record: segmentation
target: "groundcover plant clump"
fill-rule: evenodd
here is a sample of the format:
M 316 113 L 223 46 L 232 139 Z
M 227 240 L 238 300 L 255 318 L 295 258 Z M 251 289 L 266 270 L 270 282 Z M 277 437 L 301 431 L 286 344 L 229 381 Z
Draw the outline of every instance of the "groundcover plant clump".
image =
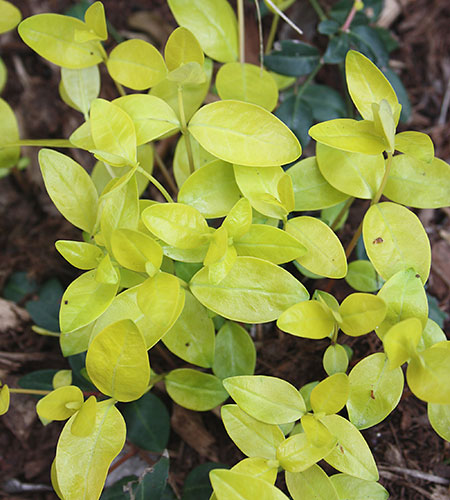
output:
M 15 165 L 23 145 L 40 144 L 39 161 L 47 193 L 63 216 L 82 231 L 82 241 L 57 240 L 56 249 L 73 266 L 83 271 L 67 288 L 61 300 L 59 341 L 64 357 L 86 352 L 85 363 L 74 376 L 68 369 L 55 373 L 51 392 L 0 387 L 0 412 L 8 411 L 10 391 L 40 394 L 36 409 L 42 422 L 65 421 L 52 467 L 52 484 L 60 499 L 99 499 L 111 463 L 134 433 L 132 413 L 140 407 L 150 428 L 159 409 L 149 393 L 158 381 L 177 404 L 194 411 L 208 411 L 221 405 L 221 418 L 228 435 L 247 457 L 230 468 L 211 471 L 212 497 L 221 500 L 288 499 L 387 499 L 371 450 L 360 431 L 378 424 L 395 409 L 404 391 L 404 364 L 407 384 L 414 395 L 428 403 L 429 422 L 442 438 L 450 441 L 450 344 L 441 328 L 429 318 L 425 286 L 430 270 L 430 243 L 421 222 L 410 208 L 437 208 L 449 205 L 450 165 L 435 157 L 432 141 L 427 135 L 416 131 L 396 132 L 402 109 L 394 89 L 376 65 L 358 51 L 348 50 L 344 63 L 348 91 L 361 119 L 337 118 L 312 125 L 308 133 L 316 142 L 316 156 L 300 160 L 302 149 L 296 135 L 272 113 L 278 104 L 278 91 L 290 78 L 244 62 L 243 2 L 238 0 L 238 17 L 226 0 L 167 1 L 179 26 L 170 36 L 162 54 L 148 42 L 134 38 L 120 43 L 107 54 L 102 44 L 108 37 L 103 5 L 96 1 L 87 10 L 83 20 L 55 14 L 39 14 L 21 21 L 17 29 L 23 41 L 41 56 L 61 67 L 60 98 L 83 114 L 85 121 L 65 140 L 21 141 L 14 113 L 5 101 L 0 101 L 2 136 L 1 167 Z M 255 375 L 256 350 L 246 326 L 274 321 L 284 333 L 306 339 L 330 339 L 321 361 L 327 376 L 321 381 L 308 381 L 300 388 L 273 376 Z M 172 167 L 179 188 L 177 202 L 153 175 L 154 141 L 179 134 Z M 168 460 L 164 455 L 150 474 L 130 487 L 135 498 L 174 498 L 166 487 Z M 349 354 L 341 339 L 376 334 L 382 341 L 383 351 L 369 354 L 349 370 Z M 345 251 L 336 233 L 357 198 L 371 201 L 359 228 Z M 355 291 L 339 303 L 329 291 L 306 288 L 299 279 L 300 272 L 308 277 L 345 278 Z M 150 367 L 149 351 L 159 342 L 191 367 L 156 374 Z M 111 101 L 100 98 L 100 63 L 105 65 L 121 96 Z M 89 152 L 98 160 L 92 173 L 56 148 L 79 148 Z M 7 30 L 15 27 L 21 16 L 11 4 L 0 2 Z M 203 104 L 211 85 L 214 61 L 221 64 L 215 76 L 216 101 Z M 347 263 L 361 235 L 367 258 Z M 149 182 L 161 192 L 162 199 L 141 198 Z M 337 471 L 329 476 L 318 463 L 323 460 Z M 309 213 L 328 210 L 329 223 Z M 278 474 L 285 475 L 285 491 L 276 487 Z M 350 12 L 353 17 L 361 6 L 357 1 Z M 267 6 L 283 17 L 272 1 Z

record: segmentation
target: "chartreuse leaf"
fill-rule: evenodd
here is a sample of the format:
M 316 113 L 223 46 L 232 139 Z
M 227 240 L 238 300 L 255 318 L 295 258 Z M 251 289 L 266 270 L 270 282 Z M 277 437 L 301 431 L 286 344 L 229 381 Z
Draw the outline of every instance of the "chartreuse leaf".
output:
M 311 392 L 310 399 L 312 410 L 316 413 L 324 413 L 328 415 L 334 414 L 340 411 L 345 405 L 347 401 L 349 393 L 349 379 L 345 373 L 336 373 L 320 382 Z
M 56 471 L 56 463 L 54 458 L 51 465 L 51 484 L 55 492 L 59 499 L 60 499 L 64 498 L 60 490 L 58 483 Z
M 398 123 L 399 113 L 399 106 L 397 97 L 392 87 L 388 81 L 378 68 L 366 57 L 360 53 L 351 49 L 347 54 L 345 64 L 346 76 L 349 93 L 354 103 L 361 115 L 365 120 L 374 120 L 372 105 L 374 103 L 380 103 L 384 98 L 388 102 L 395 117 L 396 117 L 395 124 Z
M 333 375 L 337 373 L 345 373 L 348 367 L 349 361 L 347 353 L 345 349 L 342 345 L 338 344 L 331 344 L 326 350 L 323 356 L 323 366 L 326 372 L 329 376 Z
M 163 343 L 171 352 L 187 362 L 206 368 L 210 368 L 213 365 L 215 344 L 215 335 L 214 324 L 207 311 L 187 289 L 184 291 L 185 297 L 184 308 L 176 321 L 162 339 Z M 156 293 L 161 293 L 158 286 Z
M 382 154 L 373 155 L 344 151 L 328 146 L 324 144 L 318 143 L 316 148 L 317 162 L 321 173 L 328 183 L 336 189 L 351 196 L 366 199 L 372 199 L 375 195 L 382 180 L 385 169 L 385 163 Z
M 238 255 L 244 255 L 256 257 L 278 264 L 289 262 L 298 258 L 306 253 L 306 248 L 295 238 L 285 231 L 271 226 L 260 224 L 252 224 L 248 232 L 239 238 L 234 238 L 234 244 Z
M 91 66 L 87 68 L 75 69 L 61 68 L 61 81 L 64 89 L 69 99 L 84 115 L 87 120 L 90 107 L 92 101 L 98 97 L 100 90 L 100 74 L 98 66 Z
M 341 243 L 335 233 L 323 222 L 313 217 L 307 216 L 302 216 L 289 219 L 285 227 L 286 231 L 300 241 L 307 248 L 307 253 L 297 259 L 297 262 L 311 272 L 324 276 L 332 278 L 343 278 L 347 272 L 347 262 L 344 250 Z
M 307 411 L 302 397 L 296 388 L 284 380 L 275 377 L 263 376 L 237 376 L 225 379 L 223 382 L 225 388 L 241 409 L 251 416 L 262 422 L 270 424 L 282 424 L 296 421 Z
M 309 413 L 302 416 L 300 424 L 299 424 L 306 435 L 310 443 L 315 447 L 320 448 L 327 445 L 327 444 L 334 440 L 327 428 L 318 420 L 317 416 Z
M 20 10 L 11 3 L 5 0 L 1 0 L 0 3 L 1 20 L 0 23 L 0 33 L 4 33 L 11 30 L 15 28 L 22 18 Z
M 289 472 L 301 472 L 306 470 L 331 453 L 336 444 L 336 439 L 331 436 L 329 441 L 321 447 L 314 446 L 309 440 L 305 433 L 300 433 L 292 436 L 286 439 L 278 446 L 277 453 L 277 458 L 282 468 Z
M 53 377 L 52 382 L 53 388 L 56 389 L 60 387 L 68 386 L 72 384 L 72 370 L 58 370 Z
M 5 86 L 7 79 L 8 76 L 7 69 L 3 60 L 3 59 L 0 58 L 0 93 L 2 92 Z
M 237 258 L 237 253 L 235 247 L 232 245 L 227 245 L 225 239 L 222 237 L 227 236 L 226 228 L 220 228 L 213 236 L 204 263 L 208 270 L 208 276 L 211 285 L 217 285 L 225 278 L 232 268 Z M 223 244 L 223 250 L 224 252 L 222 256 L 213 262 L 206 264 L 209 252 L 215 242 L 215 235 L 221 235 Z M 218 257 L 217 253 L 215 257 Z
M 282 178 L 286 175 L 281 167 L 267 167 L 261 168 L 238 165 L 234 165 L 234 174 L 239 188 L 243 194 L 250 202 L 253 208 L 266 216 L 281 219 L 285 218 L 289 211 L 280 198 L 278 186 Z
M 222 403 L 228 398 L 228 394 L 224 388 L 220 379 L 213 375 L 188 368 L 172 370 L 165 378 L 166 389 L 170 397 L 179 405 L 195 411 L 207 411 L 212 409 Z
M 342 497 L 338 497 L 337 493 L 332 483 L 325 472 L 316 464 L 302 472 L 293 473 L 289 471 L 285 473 L 287 487 L 294 500 L 338 500 Z
M 361 121 L 350 119 L 337 119 L 317 124 L 310 128 L 309 135 L 318 142 L 326 145 L 335 148 L 350 152 L 361 153 L 368 155 L 378 155 L 383 152 L 386 148 L 385 142 L 376 129 L 373 123 L 365 120 Z
M 238 54 L 238 33 L 236 17 L 232 8 L 226 0 L 197 0 L 191 1 L 188 6 L 181 0 L 169 0 L 168 4 L 178 24 L 196 34 L 199 43 L 204 52 L 211 58 L 223 63 L 227 62 L 236 61 Z
M 36 406 L 36 410 L 40 418 L 50 421 L 55 420 L 66 420 L 80 409 L 84 400 L 82 391 L 77 386 L 69 385 L 54 390 L 39 400 Z
M 212 234 L 210 242 L 206 256 L 203 262 L 205 266 L 209 266 L 221 260 L 225 255 L 227 251 L 228 245 L 228 233 L 225 227 L 221 227 Z
M 386 357 L 383 353 L 375 353 L 363 359 L 353 367 L 349 375 L 350 391 L 347 406 L 350 421 L 359 429 L 365 429 L 371 427 L 384 420 L 393 410 L 397 405 L 402 395 L 404 383 L 403 373 L 400 367 L 390 371 Z
M 450 196 L 449 191 L 446 187 L 450 182 L 450 168 L 449 164 L 438 158 L 433 158 L 429 163 L 415 158 L 409 154 L 398 155 L 393 158 L 390 174 L 385 188 L 383 192 L 386 196 L 395 202 L 417 208 L 438 208 L 450 205 Z
M 76 31 L 86 31 L 86 26 L 83 22 L 76 18 L 57 14 L 39 14 L 27 18 L 21 22 L 18 28 L 19 34 L 24 42 L 42 57 L 59 66 L 72 69 L 78 69 L 85 68 L 99 64 L 103 59 L 99 42 L 95 41 L 89 41 L 82 43 L 75 42 Z
M 276 461 L 270 461 L 266 459 L 258 457 L 253 457 L 249 458 L 245 458 L 233 466 L 231 470 L 253 477 L 264 480 L 273 485 L 275 483 L 278 471 L 278 465 Z
M 64 217 L 77 227 L 90 233 L 92 232 L 96 221 L 98 197 L 95 187 L 87 172 L 80 165 L 70 158 L 58 152 L 47 149 L 41 149 L 39 153 L 39 161 L 45 185 L 48 193 L 53 202 Z
M 121 84 L 134 90 L 145 90 L 155 85 L 165 78 L 168 71 L 163 58 L 157 49 L 152 45 L 144 40 L 136 39 L 123 41 L 113 49 L 110 54 L 107 63 L 108 70 L 112 78 Z
M 19 133 L 17 120 L 13 111 L 7 102 L 0 98 L 0 145 L 0 168 L 7 168 L 16 165 L 20 157 L 20 147 L 18 146 L 3 148 L 4 145 L 10 143 L 17 143 L 19 140 Z
M 388 491 L 380 484 L 374 481 L 365 480 L 346 474 L 336 474 L 330 477 L 331 482 L 336 490 L 339 499 L 352 500 L 360 500 L 364 498 L 372 500 L 386 500 L 390 497 Z
M 206 221 L 197 209 L 181 203 L 172 203 L 168 204 L 155 204 L 145 209 L 142 214 L 142 219 L 146 227 L 157 237 L 161 239 L 170 245 L 182 249 L 193 249 L 200 246 L 208 241 L 209 233 L 210 232 Z
M 383 282 L 382 277 L 381 279 L 370 261 L 366 260 L 355 260 L 348 264 L 348 271 L 345 280 L 354 289 L 361 292 L 375 292 L 379 290 Z
M 218 500 L 251 500 L 256 497 L 262 500 L 288 500 L 288 497 L 280 490 L 268 482 L 258 478 L 250 476 L 246 474 L 236 472 L 222 469 L 215 469 L 210 474 L 210 479 L 216 496 Z
M 431 346 L 439 342 L 447 340 L 447 338 L 444 332 L 434 320 L 428 319 L 427 321 L 421 337 L 417 346 L 417 351 L 422 351 Z
M 202 66 L 204 62 L 204 54 L 198 41 L 191 31 L 183 27 L 178 27 L 172 32 L 167 41 L 165 46 L 164 55 L 165 61 L 169 71 L 173 70 L 184 64 L 191 62 L 196 62 Z
M 253 342 L 246 330 L 236 323 L 227 320 L 217 333 L 215 344 L 214 359 L 212 367 L 214 374 L 222 379 L 242 375 L 253 375 L 256 361 L 256 350 Z
M 186 149 L 185 137 L 182 135 L 178 140 L 174 155 L 173 168 L 175 179 L 179 188 L 181 188 L 187 178 L 191 175 L 188 156 Z M 217 159 L 208 152 L 192 137 L 190 137 L 192 156 L 195 170 L 197 170 L 201 167 Z
M 95 276 L 95 280 L 101 283 L 113 285 L 119 283 L 120 276 L 119 276 L 118 272 L 115 267 L 112 263 L 109 254 L 106 254 L 100 262 L 97 268 Z
M 337 440 L 337 444 L 331 453 L 324 457 L 325 461 L 339 471 L 365 480 L 375 481 L 379 479 L 378 471 L 373 457 L 369 447 L 361 434 L 354 425 L 339 415 L 328 415 L 321 418 L 321 422 L 327 427 L 331 434 L 335 436 Z
M 423 328 L 421 321 L 416 318 L 408 318 L 396 324 L 390 328 L 383 338 L 383 346 L 389 361 L 389 368 L 392 369 L 399 367 L 416 354 L 417 346 L 421 337 Z
M 219 69 L 216 78 L 216 86 L 218 95 L 222 100 L 233 99 L 258 105 L 270 111 L 274 109 L 278 101 L 278 89 L 276 83 L 271 74 L 258 66 L 247 63 L 232 62 L 224 65 Z
M 438 435 L 450 443 L 450 404 L 444 404 L 428 403 L 428 417 L 431 425 Z
M 280 428 L 276 425 L 265 424 L 255 419 L 247 414 L 236 405 L 229 404 L 221 407 L 221 416 L 226 430 L 230 437 L 239 449 L 246 455 L 250 457 L 259 457 L 271 460 L 276 459 L 277 448 L 284 440 L 284 435 Z
M 8 385 L 4 384 L 0 389 L 0 415 L 4 414 L 8 411 L 10 402 L 10 393 Z
M 92 139 L 90 123 L 90 120 L 88 120 L 83 123 L 76 129 L 72 133 L 69 138 L 70 141 L 75 147 L 91 151 L 95 149 L 95 145 Z
M 113 103 L 119 107 L 131 117 L 135 128 L 137 145 L 141 145 L 154 140 L 166 134 L 176 131 L 180 128 L 180 123 L 177 116 L 171 107 L 163 100 L 155 96 L 143 94 L 132 94 L 115 99 Z
M 382 99 L 379 104 L 377 103 L 372 103 L 372 110 L 373 112 L 375 129 L 383 139 L 386 145 L 386 151 L 393 153 L 395 148 L 395 134 L 396 124 L 394 121 L 393 113 L 389 104 L 386 99 Z
M 203 106 L 191 119 L 189 123 L 189 130 L 197 141 L 208 151 L 215 156 L 223 160 L 241 165 L 266 167 L 288 163 L 297 159 L 301 153 L 301 147 L 295 135 L 277 118 L 266 110 L 256 105 L 233 100 L 219 101 Z
M 129 229 L 115 229 L 111 235 L 111 246 L 114 256 L 121 266 L 134 271 L 141 272 L 146 272 L 146 264 L 150 263 L 156 272 L 161 266 L 163 254 L 162 249 L 155 240 L 143 233 Z
M 203 268 L 193 277 L 190 283 L 190 288 L 195 297 L 205 306 L 223 317 L 237 321 L 251 323 L 262 323 L 275 320 L 286 308 L 302 300 L 307 300 L 308 293 L 302 284 L 286 271 L 272 263 L 252 257 L 237 257 L 234 265 L 226 277 L 218 284 L 214 285 L 209 282 L 207 269 Z
M 94 150 L 96 158 L 113 166 L 120 167 L 128 165 L 133 166 L 136 162 L 137 157 L 136 150 L 136 134 L 134 125 L 130 116 L 117 105 L 103 99 L 96 99 L 91 103 L 90 122 L 92 138 L 95 145 L 96 150 Z
M 377 326 L 375 330 L 378 336 L 382 339 L 389 329 L 397 323 L 408 318 L 418 318 L 422 322 L 422 326 L 425 327 L 428 316 L 428 304 L 426 294 L 419 275 L 411 268 L 396 273 L 385 283 L 377 295 L 384 300 L 387 306 L 386 316 L 383 322 Z
M 96 268 L 103 256 L 103 253 L 100 248 L 93 244 L 82 242 L 66 240 L 59 240 L 54 244 L 59 253 L 73 266 L 85 270 Z
M 86 359 L 86 369 L 91 380 L 101 392 L 119 401 L 133 401 L 140 398 L 147 389 L 150 378 L 150 368 L 145 340 L 142 334 L 131 320 L 123 320 L 110 325 L 103 330 L 94 338 L 89 347 Z
M 295 202 L 295 211 L 315 210 L 327 208 L 335 205 L 343 201 L 349 197 L 346 194 L 334 188 L 324 177 L 318 167 L 316 157 L 311 157 L 302 160 L 290 167 L 286 172 L 292 180 Z M 349 180 L 347 177 L 347 185 Z
M 420 276 L 422 283 L 426 282 L 430 269 L 431 255 L 430 244 L 426 232 L 417 216 L 405 207 L 391 202 L 385 202 L 372 205 L 366 213 L 363 222 L 363 237 L 367 254 L 378 273 L 386 280 L 398 272 L 412 267 Z M 411 244 L 411 234 L 414 234 L 414 245 Z
M 181 289 L 179 279 L 175 276 L 171 274 L 163 272 L 158 272 L 154 276 L 149 278 L 137 288 L 137 302 L 140 309 L 144 314 L 151 325 L 153 334 L 158 333 L 159 339 L 175 324 L 183 309 L 185 301 L 185 292 Z
M 414 131 L 405 131 L 395 135 L 395 149 L 417 160 L 422 161 L 430 164 L 434 158 L 434 146 L 430 137 L 425 133 Z
M 450 387 L 448 383 L 450 375 L 450 351 L 444 342 L 426 349 L 411 359 L 406 372 L 407 380 L 410 389 L 418 398 L 429 403 L 450 404 Z
M 327 337 L 333 333 L 336 322 L 331 312 L 327 306 L 317 301 L 312 300 L 298 303 L 292 306 L 283 312 L 277 320 L 277 325 L 281 330 L 296 336 L 307 338 L 319 339 Z
M 92 270 L 85 273 L 72 282 L 66 290 L 61 300 L 61 305 L 59 317 L 62 332 L 70 332 L 86 325 L 98 318 L 109 306 L 113 300 L 118 290 L 118 283 L 112 284 L 102 283 L 96 280 L 96 271 Z
M 313 381 L 313 382 L 306 384 L 299 389 L 299 391 L 303 398 L 305 402 L 306 408 L 308 412 L 312 411 L 310 400 L 310 395 L 312 391 L 319 383 L 319 381 Z
M 85 22 L 90 31 L 94 34 L 101 40 L 106 40 L 108 37 L 104 8 L 103 4 L 99 1 L 92 4 L 86 11 L 84 16 Z
M 205 165 L 188 177 L 182 186 L 178 194 L 178 202 L 195 207 L 205 218 L 216 218 L 226 216 L 230 210 L 240 198 L 240 192 L 235 180 L 233 166 L 221 160 L 213 160 Z
M 91 434 L 95 428 L 97 409 L 97 401 L 95 396 L 90 396 L 83 404 L 80 409 L 75 416 L 71 428 L 71 432 L 76 436 L 81 437 L 85 437 Z
M 375 327 L 381 324 L 386 315 L 387 307 L 383 299 L 374 295 L 363 293 L 354 293 L 345 298 L 340 306 L 339 310 L 342 320 L 339 325 L 342 331 L 348 335 L 353 336 L 358 336 L 366 334 L 375 329 Z
M 78 500 L 82 498 L 99 498 L 112 460 L 119 454 L 125 442 L 126 434 L 125 423 L 120 413 L 110 400 L 98 402 L 94 429 L 88 436 L 80 437 L 73 434 L 71 429 L 75 419 L 74 415 L 65 425 L 59 439 L 56 452 L 55 465 L 58 485 L 64 499 L 69 500 Z
M 222 224 L 223 227 L 227 229 L 229 236 L 234 239 L 238 239 L 245 235 L 250 229 L 252 222 L 252 208 L 247 198 L 241 198 L 231 209 Z

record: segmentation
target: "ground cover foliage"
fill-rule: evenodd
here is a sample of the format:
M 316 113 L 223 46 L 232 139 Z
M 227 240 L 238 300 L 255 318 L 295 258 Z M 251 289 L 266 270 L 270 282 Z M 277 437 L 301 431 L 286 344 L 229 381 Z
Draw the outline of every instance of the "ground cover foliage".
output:
M 62 353 L 71 359 L 71 370 L 60 370 L 20 381 L 21 391 L 43 396 L 35 406 L 42 423 L 68 419 L 59 438 L 51 481 L 60 498 L 99 498 L 109 466 L 128 440 L 145 449 L 162 453 L 167 443 L 167 410 L 150 390 L 162 381 L 168 394 L 180 406 L 196 411 L 210 411 L 231 397 L 236 404 L 223 405 L 220 418 L 234 443 L 248 457 L 229 470 L 216 470 L 209 474 L 216 498 L 308 498 L 351 498 L 365 490 L 373 498 L 387 498 L 370 450 L 360 431 L 380 423 L 397 405 L 405 388 L 402 367 L 407 362 L 406 378 L 410 391 L 428 404 L 428 417 L 437 434 L 448 440 L 450 396 L 448 390 L 449 345 L 439 325 L 430 318 L 425 286 L 430 270 L 431 253 L 428 238 L 418 217 L 407 207 L 432 209 L 448 206 L 449 165 L 434 156 L 433 144 L 427 134 L 411 131 L 395 133 L 403 109 L 398 96 L 384 74 L 365 55 L 350 49 L 368 28 L 358 37 L 348 28 L 362 6 L 351 3 L 341 26 L 337 19 L 322 20 L 320 29 L 331 37 L 323 58 L 313 46 L 286 41 L 264 58 L 267 67 L 279 71 L 278 76 L 244 62 L 242 25 L 227 2 L 208 2 L 208 21 L 201 10 L 174 0 L 168 3 L 180 27 L 169 37 L 163 55 L 142 39 L 122 41 L 107 55 L 100 42 L 108 37 L 103 7 L 98 1 L 85 12 L 83 21 L 54 15 L 32 16 L 19 24 L 19 35 L 40 55 L 61 66 L 61 100 L 82 113 L 86 121 L 66 139 L 21 140 L 12 109 L 2 100 L 5 131 L 2 166 L 7 169 L 19 162 L 21 145 L 42 145 L 39 161 L 47 192 L 62 215 L 83 232 L 84 241 L 58 240 L 56 248 L 68 262 L 84 272 L 63 292 L 58 331 L 54 333 L 55 317 L 36 320 L 38 333 L 59 337 Z M 254 344 L 244 325 L 275 321 L 282 332 L 308 339 L 330 339 L 321 359 L 327 378 L 297 387 L 278 377 L 254 374 L 256 357 Z M 310 84 L 324 63 L 344 62 L 348 92 L 362 120 L 347 118 L 344 109 L 330 117 L 320 103 L 333 92 Z M 172 488 L 166 485 L 170 461 L 164 453 L 150 474 L 114 487 L 121 497 L 171 498 Z M 181 132 L 172 167 L 179 191 L 177 202 L 152 174 L 154 151 L 149 143 Z M 382 342 L 382 349 L 363 358 L 346 375 L 352 354 L 341 340 L 374 332 Z M 345 250 L 334 232 L 345 222 L 355 198 L 370 200 L 370 207 Z M 151 369 L 147 352 L 161 341 L 170 352 L 193 366 L 157 373 Z M 334 281 L 307 290 L 298 278 L 301 274 L 310 280 L 344 278 L 355 291 L 339 303 L 330 293 Z M 74 147 L 89 151 L 98 161 L 90 177 L 81 165 L 54 148 Z M 99 62 L 104 62 L 122 97 L 110 100 L 100 99 Z M 219 99 L 202 106 L 211 82 L 212 62 L 205 55 L 223 64 L 214 78 Z M 297 161 L 307 140 L 304 127 L 317 142 L 315 157 Z M 272 115 L 281 88 L 289 87 L 277 114 L 291 129 Z M 150 181 L 164 197 L 140 198 Z M 40 295 L 41 302 L 59 293 L 58 285 L 49 284 Z M 371 44 L 356 46 L 382 66 Z M 9 408 L 9 386 L 1 386 L 3 413 Z M 323 460 L 340 474 L 327 473 L 316 463 Z M 284 472 L 287 491 L 279 482 L 274 486 L 278 472 Z M 122 86 L 139 91 L 150 89 L 148 94 L 126 94 Z M 359 241 L 358 259 L 346 263 Z M 32 319 L 39 315 L 39 305 L 30 303 Z M 310 75 L 300 88 L 294 77 Z M 18 23 L 17 11 L 11 10 L 11 25 Z M 330 53 L 343 44 L 346 48 L 331 58 Z M 321 209 L 320 218 L 309 213 Z

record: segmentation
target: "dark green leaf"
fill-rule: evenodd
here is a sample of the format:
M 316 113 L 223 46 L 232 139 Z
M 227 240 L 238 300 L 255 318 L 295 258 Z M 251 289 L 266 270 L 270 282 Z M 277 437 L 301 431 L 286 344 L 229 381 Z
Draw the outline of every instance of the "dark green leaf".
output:
M 72 370 L 72 384 L 78 386 L 80 389 L 88 391 L 97 391 L 94 385 L 87 380 L 82 374 L 85 370 L 85 365 L 86 353 L 84 352 L 71 356 L 67 357 L 70 367 Z
M 53 386 L 52 382 L 54 376 L 57 371 L 56 369 L 45 369 L 32 372 L 25 375 L 19 379 L 18 384 L 21 388 L 27 389 L 40 390 L 53 390 Z
M 51 331 L 59 331 L 59 317 L 60 301 L 64 291 L 59 281 L 55 277 L 45 283 L 38 291 L 38 300 L 27 302 L 26 309 L 30 315 L 34 323 L 38 326 Z
M 146 472 L 144 476 L 138 480 L 138 484 L 133 487 L 133 491 L 135 500 L 161 500 L 165 489 L 168 477 L 169 465 L 169 459 L 165 457 L 161 457 L 159 461 L 150 469 Z
M 376 31 L 384 46 L 388 53 L 389 53 L 398 48 L 399 44 L 397 40 L 392 36 L 391 32 L 387 29 L 379 26 L 375 26 L 374 28 Z
M 74 17 L 81 20 L 82 21 L 84 21 L 84 17 L 86 10 L 90 7 L 91 3 L 90 1 L 86 0 L 81 0 L 67 9 L 66 9 L 64 13 L 69 16 Z
M 165 406 L 158 397 L 149 392 L 136 401 L 127 404 L 121 405 L 120 410 L 124 417 L 127 428 L 127 439 L 140 448 L 155 452 L 160 452 L 166 448 L 169 437 L 170 429 L 170 416 Z
M 6 284 L 3 290 L 3 297 L 8 300 L 18 302 L 23 299 L 27 295 L 33 293 L 37 288 L 37 284 L 34 279 L 29 279 L 27 272 L 16 272 L 11 275 Z
M 448 316 L 445 312 L 440 309 L 438 301 L 435 297 L 427 293 L 426 295 L 427 297 L 429 309 L 429 318 L 434 321 L 442 328 L 443 328 L 444 323 Z
M 282 121 L 292 130 L 299 140 L 303 148 L 309 143 L 310 139 L 308 132 L 309 128 L 312 126 L 313 120 L 311 107 L 301 98 L 297 98 L 296 94 L 289 97 L 280 105 L 275 114 Z
M 410 120 L 411 114 L 411 106 L 407 92 L 400 79 L 396 73 L 392 69 L 388 68 L 383 71 L 385 76 L 388 80 L 392 86 L 394 90 L 397 95 L 399 102 L 402 106 L 400 121 L 404 123 Z
M 329 13 L 330 17 L 338 22 L 340 26 L 343 25 L 354 3 L 354 0 L 342 0 L 334 4 Z M 368 24 L 369 20 L 363 11 L 358 11 L 352 21 L 352 26 L 363 24 Z M 364 2 L 365 7 L 367 2 Z
M 216 469 L 227 469 L 227 466 L 219 463 L 208 462 L 196 467 L 187 476 L 184 486 L 181 500 L 208 500 L 212 492 L 212 488 L 210 484 L 209 475 L 210 471 Z
M 325 85 L 312 84 L 307 87 L 302 96 L 302 99 L 306 101 L 312 110 L 314 120 L 319 121 L 323 121 L 346 117 L 346 108 L 344 100 L 337 91 Z
M 322 60 L 326 63 L 333 64 L 339 63 L 344 61 L 346 55 L 350 47 L 350 36 L 346 33 L 342 33 L 337 36 L 333 37 L 329 42 L 325 53 Z
M 124 492 L 123 487 L 129 483 L 137 480 L 137 476 L 126 476 L 115 483 L 110 487 L 106 488 L 101 495 L 100 500 L 129 500 L 130 496 L 128 492 Z
M 383 42 L 375 29 L 369 26 L 360 25 L 351 28 L 349 35 L 352 43 L 356 46 L 356 48 L 370 59 L 379 67 L 383 67 L 387 66 L 389 59 L 388 51 L 386 49 Z
M 326 35 L 331 35 L 335 34 L 338 30 L 340 26 L 338 22 L 335 20 L 330 19 L 326 19 L 326 20 L 320 22 L 318 26 L 318 29 L 319 33 Z
M 267 68 L 280 74 L 291 76 L 300 76 L 309 74 L 317 65 L 320 59 L 320 54 L 317 48 L 305 43 L 294 40 L 285 40 L 281 42 L 281 49 L 277 50 L 273 50 L 270 54 L 264 57 L 264 63 Z

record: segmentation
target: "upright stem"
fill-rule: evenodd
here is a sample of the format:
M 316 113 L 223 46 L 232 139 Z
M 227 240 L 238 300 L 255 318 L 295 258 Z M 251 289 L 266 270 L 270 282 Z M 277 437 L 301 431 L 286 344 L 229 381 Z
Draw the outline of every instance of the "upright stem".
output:
M 267 54 L 271 51 L 274 41 L 279 22 L 280 18 L 279 14 L 275 13 L 272 19 L 272 22 L 265 50 L 265 54 Z
M 243 0 L 237 0 L 238 15 L 239 33 L 239 59 L 241 63 L 245 63 L 245 25 L 244 8 L 244 4 Z
M 162 173 L 165 179 L 174 193 L 178 192 L 177 191 L 177 187 L 169 172 L 160 155 L 157 151 L 155 147 L 154 149 L 154 153 L 155 161 Z
M 181 124 L 181 128 L 183 135 L 185 139 L 186 150 L 187 152 L 190 172 L 192 174 L 195 170 L 191 145 L 189 132 L 187 126 L 185 115 L 183 99 L 182 90 L 181 84 L 178 88 L 178 102 Z
M 318 0 L 309 0 L 310 4 L 313 8 L 317 14 L 321 22 L 327 19 L 327 17 L 319 3 Z
M 350 197 L 343 206 L 330 228 L 334 231 L 340 224 L 341 220 L 343 217 L 346 211 L 349 209 L 353 202 L 355 198 L 354 197 Z
M 345 32 L 349 30 L 351 24 L 357 11 L 356 2 L 354 2 L 354 3 L 343 25 L 342 24 L 341 30 Z
M 164 197 L 169 203 L 173 203 L 173 199 L 161 183 L 155 178 L 150 174 L 143 169 L 143 168 L 139 166 L 138 165 L 137 170 L 139 172 L 147 178 L 161 193 Z

